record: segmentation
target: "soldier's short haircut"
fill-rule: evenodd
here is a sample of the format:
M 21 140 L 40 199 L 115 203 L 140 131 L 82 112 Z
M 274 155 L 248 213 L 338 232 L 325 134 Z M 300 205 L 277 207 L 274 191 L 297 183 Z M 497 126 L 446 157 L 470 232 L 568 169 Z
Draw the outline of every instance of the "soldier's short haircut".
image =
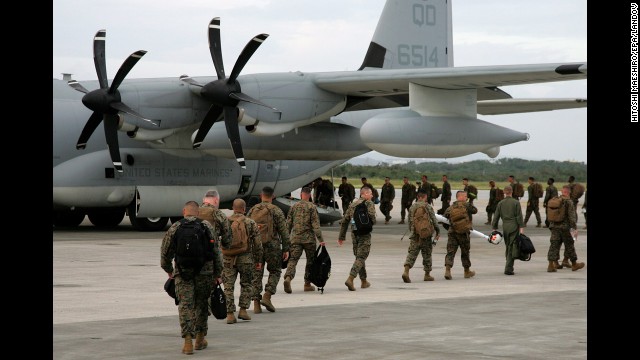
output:
M 361 194 L 364 193 L 369 192 L 367 193 L 372 193 L 372 190 L 368 187 L 365 187 L 361 188 L 360 192 Z
M 535 181 L 534 177 L 529 177 L 528 179 L 532 181 Z
M 509 175 L 508 177 L 512 179 L 515 179 L 514 175 Z
M 468 194 L 464 191 L 460 190 L 456 192 L 456 198 L 460 196 L 458 195 L 465 194 L 465 195 Z
M 347 178 L 348 177 L 344 176 L 340 179 L 346 180 Z
M 549 182 L 553 184 L 555 182 L 554 178 L 549 178 L 548 181 Z
M 464 181 L 468 181 L 468 178 L 464 177 L 466 178 L 461 179 Z
M 246 203 L 243 199 L 239 198 L 236 198 L 233 202 L 232 206 L 233 210 L 237 211 L 244 210 L 246 207 Z
M 190 215 L 194 216 L 198 214 L 199 205 L 196 201 L 190 200 L 192 201 L 187 201 L 184 206 L 184 208 L 186 211 L 186 215 Z
M 274 192 L 274 189 L 268 186 L 264 186 L 262 190 L 262 193 L 267 196 L 272 196 Z
M 385 178 L 386 181 L 386 179 L 390 179 L 387 175 Z
M 503 190 L 506 195 L 510 195 L 512 194 L 512 190 L 513 190 L 511 186 L 507 185 L 508 186 L 505 186 L 504 190 Z
M 403 176 L 403 179 L 408 179 L 408 177 L 407 176 Z
M 302 188 L 301 191 L 301 192 L 309 194 L 311 193 L 311 189 L 310 187 L 306 187 L 306 186 Z
M 566 188 L 570 190 L 571 190 L 571 186 L 567 184 L 563 185 L 562 189 L 563 187 L 563 189 Z
M 428 195 L 427 191 L 425 189 L 421 188 L 417 191 L 418 198 L 419 197 L 420 197 Z
M 208 190 L 205 195 L 205 197 L 219 198 L 219 193 L 215 190 Z
M 362 181 L 364 181 L 368 179 L 366 177 L 362 177 L 361 180 Z
M 495 186 L 495 182 L 492 180 L 490 182 L 489 180 L 489 184 L 492 186 Z
M 568 180 L 569 182 L 573 182 L 575 179 L 576 178 L 572 175 L 570 175 Z

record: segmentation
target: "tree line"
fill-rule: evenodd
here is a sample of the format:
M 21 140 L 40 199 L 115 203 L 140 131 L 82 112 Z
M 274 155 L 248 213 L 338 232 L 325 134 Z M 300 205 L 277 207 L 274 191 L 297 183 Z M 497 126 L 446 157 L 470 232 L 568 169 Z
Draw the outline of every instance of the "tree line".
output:
M 570 175 L 574 176 L 577 182 L 585 183 L 587 179 L 587 164 L 583 162 L 578 162 L 547 160 L 534 161 L 517 158 L 505 158 L 494 160 L 477 160 L 460 163 L 434 162 L 420 162 L 410 161 L 404 164 L 389 164 L 385 162 L 381 162 L 376 165 L 356 165 L 345 163 L 333 169 L 333 175 L 337 185 L 341 176 L 346 176 L 350 179 L 358 179 L 362 177 L 373 178 L 383 178 L 387 176 L 393 179 L 400 179 L 404 176 L 408 176 L 411 181 L 419 181 L 422 174 L 427 175 L 431 181 L 440 181 L 441 176 L 446 174 L 451 181 L 459 181 L 466 176 L 471 182 L 494 180 L 498 182 L 504 182 L 508 175 L 514 175 L 520 182 L 526 182 L 527 177 L 532 176 L 538 181 L 544 184 L 549 177 L 553 177 L 557 183 L 565 183 Z M 331 176 L 331 169 L 322 177 L 327 178 Z

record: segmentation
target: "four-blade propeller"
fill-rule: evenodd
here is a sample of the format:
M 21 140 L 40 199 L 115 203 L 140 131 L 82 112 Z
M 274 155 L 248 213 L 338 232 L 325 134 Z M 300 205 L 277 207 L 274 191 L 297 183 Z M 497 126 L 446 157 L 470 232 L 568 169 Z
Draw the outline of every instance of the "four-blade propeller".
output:
M 143 50 L 139 50 L 133 53 L 122 63 L 110 87 L 107 78 L 105 55 L 105 44 L 106 30 L 99 30 L 94 37 L 94 62 L 100 86 L 97 90 L 89 91 L 74 79 L 67 82 L 69 86 L 85 94 L 82 99 L 83 104 L 93 112 L 86 123 L 76 144 L 76 149 L 85 149 L 88 140 L 99 124 L 103 121 L 105 135 L 113 165 L 118 172 L 123 172 L 119 149 L 117 132 L 119 120 L 118 113 L 123 112 L 135 116 L 151 123 L 156 126 L 160 125 L 154 121 L 145 118 L 125 104 L 121 102 L 121 97 L 118 88 L 126 76 L 137 62 L 147 53 Z
M 188 84 L 201 87 L 200 95 L 212 103 L 201 124 L 194 139 L 193 148 L 198 148 L 214 123 L 223 115 L 226 129 L 234 155 L 242 168 L 246 168 L 240 139 L 237 104 L 241 101 L 249 102 L 276 110 L 270 106 L 241 92 L 241 86 L 236 79 L 253 54 L 269 35 L 267 34 L 259 34 L 250 40 L 240 54 L 229 77 L 226 77 L 221 53 L 220 18 L 216 17 L 209 23 L 208 34 L 210 51 L 218 79 L 203 85 L 198 83 L 187 75 L 183 75 L 179 78 Z

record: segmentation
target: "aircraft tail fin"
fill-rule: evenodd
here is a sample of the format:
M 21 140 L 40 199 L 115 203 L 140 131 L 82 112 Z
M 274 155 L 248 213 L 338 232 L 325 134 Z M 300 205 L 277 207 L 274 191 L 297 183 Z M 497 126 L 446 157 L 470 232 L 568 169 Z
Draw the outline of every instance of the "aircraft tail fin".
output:
M 420 0 L 387 0 L 381 15 L 374 34 L 360 69 L 371 68 L 397 69 L 408 68 L 441 67 L 453 67 L 452 10 L 451 0 L 434 0 L 430 1 Z

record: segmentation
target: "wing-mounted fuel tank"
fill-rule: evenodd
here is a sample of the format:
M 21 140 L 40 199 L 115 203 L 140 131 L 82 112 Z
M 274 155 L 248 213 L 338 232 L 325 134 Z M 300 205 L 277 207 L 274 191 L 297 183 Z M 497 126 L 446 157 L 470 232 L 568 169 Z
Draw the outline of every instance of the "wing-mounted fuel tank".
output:
M 474 118 L 461 115 L 455 116 L 424 116 L 413 110 L 405 109 L 391 111 L 374 116 L 365 122 L 360 129 L 360 134 L 362 142 L 371 149 L 390 156 L 424 158 L 447 158 L 458 157 L 478 152 L 486 153 L 490 158 L 498 155 L 500 146 L 528 140 L 529 135 Z

